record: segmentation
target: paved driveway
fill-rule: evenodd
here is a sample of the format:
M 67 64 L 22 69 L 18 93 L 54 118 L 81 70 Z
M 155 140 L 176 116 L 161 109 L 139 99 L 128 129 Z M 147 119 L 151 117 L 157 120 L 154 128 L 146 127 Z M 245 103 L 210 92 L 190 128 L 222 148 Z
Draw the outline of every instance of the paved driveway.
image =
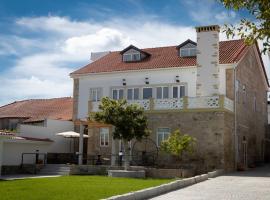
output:
M 172 192 L 166 194 L 152 199 L 155 200 L 216 200 L 270 200 L 270 166 L 265 166 L 248 171 L 244 172 L 236 172 L 205 181 L 185 188 Z

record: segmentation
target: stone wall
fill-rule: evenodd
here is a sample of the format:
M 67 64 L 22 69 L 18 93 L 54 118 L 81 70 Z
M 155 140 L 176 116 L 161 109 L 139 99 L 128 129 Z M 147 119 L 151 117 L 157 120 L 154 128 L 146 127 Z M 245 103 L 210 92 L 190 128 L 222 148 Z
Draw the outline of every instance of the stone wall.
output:
M 226 70 L 226 91 L 227 97 L 232 99 L 236 99 L 237 125 L 237 132 L 238 156 L 239 164 L 243 166 L 244 160 L 244 139 L 247 143 L 247 164 L 252 166 L 257 162 L 261 162 L 263 159 L 264 137 L 266 132 L 267 118 L 267 102 L 266 95 L 267 87 L 262 69 L 256 57 L 256 50 L 255 46 L 251 46 L 246 54 L 242 60 L 241 60 L 236 69 L 236 79 L 238 82 L 238 89 L 236 98 L 234 98 L 234 89 L 233 70 Z
M 157 128 L 168 127 L 173 131 L 177 129 L 180 129 L 182 133 L 188 134 L 196 138 L 197 142 L 195 148 L 195 152 L 191 155 L 185 156 L 183 160 L 176 159 L 176 158 L 167 154 L 160 152 L 156 162 L 157 166 L 165 168 L 192 168 L 199 173 L 215 169 L 222 168 L 225 166 L 225 162 L 230 162 L 230 164 L 226 164 L 226 166 L 231 167 L 233 158 L 232 146 L 233 142 L 232 141 L 233 119 L 232 114 L 228 112 L 213 111 L 195 112 L 175 112 L 147 113 L 149 129 L 151 130 L 151 134 L 149 138 L 156 142 L 157 140 Z M 110 159 L 112 140 L 111 142 L 112 136 L 110 129 L 110 142 L 108 147 L 100 147 L 100 135 L 99 130 L 101 129 L 96 127 L 94 128 L 89 128 L 88 149 L 88 156 L 100 154 Z M 230 150 L 225 150 L 228 148 L 223 144 L 230 145 Z M 118 147 L 115 153 L 118 153 Z M 228 119 L 228 123 L 224 121 Z
M 77 118 L 78 112 L 78 106 L 79 90 L 79 79 L 75 79 L 74 77 L 73 84 L 73 120 L 74 122 Z

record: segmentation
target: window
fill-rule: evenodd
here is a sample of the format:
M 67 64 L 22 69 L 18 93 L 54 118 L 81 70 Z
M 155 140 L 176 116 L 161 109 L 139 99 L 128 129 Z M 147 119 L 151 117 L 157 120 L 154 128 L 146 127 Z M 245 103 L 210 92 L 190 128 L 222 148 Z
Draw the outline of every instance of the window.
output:
M 156 97 L 158 99 L 162 99 L 169 98 L 169 87 L 157 87 L 156 90 L 157 88 Z
M 109 146 L 109 128 L 100 128 L 100 146 Z
M 127 91 L 127 99 L 130 100 L 138 100 L 139 98 L 139 88 L 129 88 Z
M 180 51 L 180 56 L 183 57 L 187 57 L 196 56 L 196 48 L 181 48 Z
M 141 57 L 140 53 L 134 53 L 130 54 L 131 53 L 127 54 L 123 54 L 123 61 L 127 62 L 136 61 L 140 61 Z
M 157 131 L 157 144 L 160 148 L 161 143 L 166 140 L 167 140 L 170 135 L 170 128 L 158 128 Z
M 153 89 L 151 88 L 143 88 L 143 99 L 149 99 L 153 97 L 153 94 L 152 96 L 153 92 Z
M 180 85 L 178 86 L 173 86 L 173 98 L 184 98 L 182 97 L 186 96 L 185 91 L 185 86 L 184 85 Z
M 112 89 L 112 98 L 115 100 L 123 99 L 124 97 L 124 89 Z
M 90 100 L 94 102 L 100 101 L 101 97 L 101 88 L 90 88 Z

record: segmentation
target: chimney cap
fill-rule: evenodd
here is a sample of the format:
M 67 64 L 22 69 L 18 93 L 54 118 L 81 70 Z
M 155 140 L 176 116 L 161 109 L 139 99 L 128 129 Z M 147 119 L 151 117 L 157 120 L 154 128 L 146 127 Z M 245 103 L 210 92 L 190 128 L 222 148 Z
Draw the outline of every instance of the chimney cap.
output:
M 210 25 L 208 26 L 199 26 L 194 28 L 196 28 L 196 32 L 204 32 L 215 31 L 219 32 L 220 30 L 220 26 L 218 25 Z

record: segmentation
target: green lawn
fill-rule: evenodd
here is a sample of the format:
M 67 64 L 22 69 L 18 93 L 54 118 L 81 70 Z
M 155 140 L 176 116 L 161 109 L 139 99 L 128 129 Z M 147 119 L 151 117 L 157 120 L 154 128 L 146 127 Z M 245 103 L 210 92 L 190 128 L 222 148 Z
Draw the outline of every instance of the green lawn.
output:
M 142 179 L 120 178 L 113 178 L 102 176 L 64 176 L 62 177 L 45 178 L 31 179 L 17 180 L 7 181 L 0 181 L 0 199 L 3 200 L 91 200 L 100 199 L 116 195 L 138 190 L 149 187 L 155 186 L 173 181 L 168 179 Z

